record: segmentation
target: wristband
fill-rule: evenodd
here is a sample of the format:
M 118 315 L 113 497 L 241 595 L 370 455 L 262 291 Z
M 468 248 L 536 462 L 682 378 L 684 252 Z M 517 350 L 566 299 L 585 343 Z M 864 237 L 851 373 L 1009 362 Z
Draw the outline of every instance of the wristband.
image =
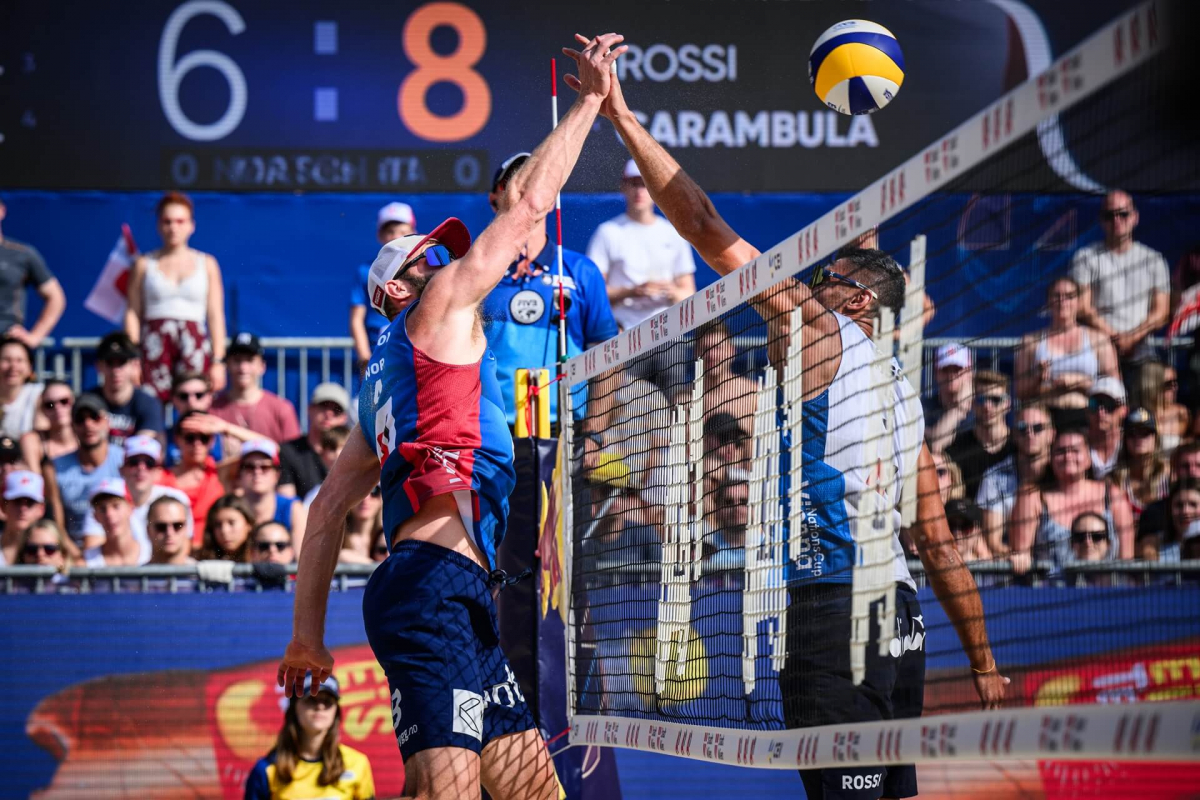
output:
M 979 674 L 987 674 L 992 672 L 996 670 L 996 663 L 993 657 L 993 662 L 991 666 L 987 669 L 983 670 L 978 670 L 972 666 L 971 668 L 974 673 Z

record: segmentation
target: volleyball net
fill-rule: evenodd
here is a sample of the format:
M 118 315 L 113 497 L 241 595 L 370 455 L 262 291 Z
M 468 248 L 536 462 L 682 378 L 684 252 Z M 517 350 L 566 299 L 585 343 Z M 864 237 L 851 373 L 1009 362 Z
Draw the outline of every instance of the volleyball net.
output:
M 856 195 L 729 275 L 565 364 L 561 451 L 570 455 L 563 476 L 568 686 L 572 743 L 635 748 L 748 766 L 786 768 L 1020 758 L 1193 760 L 1200 707 L 1190 699 L 1200 681 L 1200 588 L 1179 580 L 1164 586 L 1137 570 L 1128 520 L 1100 512 L 1108 552 L 1095 558 L 1047 508 L 1030 547 L 1008 519 L 994 534 L 992 556 L 980 559 L 972 543 L 990 541 L 973 506 L 950 496 L 937 458 L 920 477 L 917 457 L 937 410 L 933 357 L 974 369 L 979 415 L 989 403 L 1007 417 L 1029 394 L 1011 351 L 969 354 L 972 340 L 1046 329 L 1046 297 L 1085 243 L 1100 238 L 1103 190 L 1126 188 L 1140 200 L 1165 202 L 1198 184 L 1200 163 L 1187 139 L 1150 110 L 1171 107 L 1172 70 L 1166 58 L 1169 6 L 1149 1 L 1112 21 L 1052 63 L 1031 66 L 1030 78 Z M 954 547 L 975 574 L 984 619 L 998 670 L 1012 679 L 1003 709 L 981 712 L 968 659 L 946 609 L 956 604 L 937 572 L 951 562 L 921 551 Z M 878 298 L 879 318 L 863 324 L 809 320 L 793 300 L 854 287 L 838 271 L 878 257 L 879 249 L 905 269 L 906 290 Z M 902 677 L 925 705 L 921 719 L 896 704 L 874 722 L 829 722 L 854 717 L 844 704 L 879 707 L 875 671 L 889 660 L 909 664 L 922 653 L 924 673 Z M 822 694 L 808 679 L 836 662 L 852 688 Z M 961 350 L 935 348 L 941 330 L 970 330 Z M 921 530 L 941 523 L 953 539 L 929 546 Z M 1183 227 L 1199 212 L 1190 198 L 1174 209 Z

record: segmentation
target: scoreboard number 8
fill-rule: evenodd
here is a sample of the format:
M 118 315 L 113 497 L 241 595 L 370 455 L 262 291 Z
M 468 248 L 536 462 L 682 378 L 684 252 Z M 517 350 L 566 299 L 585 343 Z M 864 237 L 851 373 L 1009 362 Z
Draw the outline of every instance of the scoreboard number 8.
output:
M 403 30 L 402 42 L 405 53 L 416 68 L 402 82 L 397 97 L 399 116 L 406 127 L 419 137 L 436 142 L 460 141 L 475 135 L 484 127 L 490 115 L 491 105 L 490 89 L 484 79 L 474 68 L 482 57 L 486 47 L 486 30 L 480 17 L 470 8 L 455 2 L 433 2 L 419 8 L 408 19 Z M 463 94 L 463 105 L 459 111 L 447 117 L 435 115 L 426 104 L 426 93 L 435 83 L 446 82 L 456 85 Z M 452 27 L 458 38 L 458 48 L 447 56 L 438 55 L 431 47 L 431 33 L 439 26 Z

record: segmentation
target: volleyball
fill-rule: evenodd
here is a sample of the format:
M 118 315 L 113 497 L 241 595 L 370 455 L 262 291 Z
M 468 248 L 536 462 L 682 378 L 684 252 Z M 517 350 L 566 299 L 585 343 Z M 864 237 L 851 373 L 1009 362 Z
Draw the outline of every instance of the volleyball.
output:
M 881 25 L 865 20 L 847 20 L 831 26 L 815 42 L 810 53 L 809 76 L 817 95 L 826 106 L 840 113 L 854 115 L 874 113 L 893 100 L 903 82 L 905 65 L 901 49 L 894 35 Z

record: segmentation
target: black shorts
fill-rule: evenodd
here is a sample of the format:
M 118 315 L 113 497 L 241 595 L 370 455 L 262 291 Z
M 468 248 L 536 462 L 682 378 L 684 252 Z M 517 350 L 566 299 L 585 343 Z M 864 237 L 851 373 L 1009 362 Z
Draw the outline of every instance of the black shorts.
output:
M 787 728 L 918 717 L 922 714 L 925 670 L 925 627 L 915 592 L 905 584 L 897 585 L 895 629 L 888 656 L 878 656 L 876 612 L 872 605 L 870 643 L 866 649 L 866 675 L 860 686 L 853 685 L 850 661 L 851 617 L 851 588 L 849 584 L 813 584 L 789 588 L 787 620 L 788 655 L 779 679 Z M 809 800 L 833 799 L 872 800 L 882 797 L 909 797 L 917 795 L 916 768 L 912 764 L 870 767 L 844 767 L 800 771 Z

